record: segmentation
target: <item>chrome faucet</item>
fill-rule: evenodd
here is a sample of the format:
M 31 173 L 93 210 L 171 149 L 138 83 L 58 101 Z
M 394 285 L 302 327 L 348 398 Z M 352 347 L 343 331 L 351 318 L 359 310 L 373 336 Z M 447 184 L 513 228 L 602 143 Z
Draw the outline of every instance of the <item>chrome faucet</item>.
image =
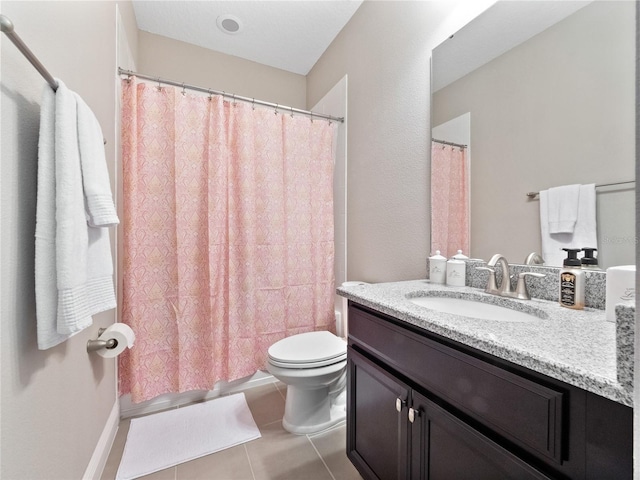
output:
M 545 274 L 538 273 L 532 272 L 521 272 L 518 276 L 518 280 L 515 295 L 514 293 L 513 298 L 525 300 L 529 300 L 531 298 L 528 291 L 525 279 L 525 277 L 530 276 L 540 278 L 545 277 Z
M 540 277 L 544 277 L 544 274 L 529 272 L 523 272 L 518 275 L 518 280 L 516 289 L 514 291 L 511 281 L 509 270 L 509 265 L 505 257 L 500 254 L 495 254 L 487 264 L 487 267 L 475 267 L 479 270 L 484 270 L 489 272 L 489 278 L 484 292 L 506 297 L 528 300 L 530 299 L 525 280 L 526 276 Z M 498 288 L 496 280 L 496 272 L 494 267 L 499 264 L 500 265 L 502 276 L 500 287 Z
M 544 260 L 541 255 L 536 252 L 532 252 L 526 257 L 525 261 L 525 265 L 542 265 L 544 264 Z
M 494 267 L 498 264 L 500 265 L 502 276 L 500 287 L 498 294 L 502 296 L 513 296 L 514 290 L 511 283 L 511 279 L 509 269 L 509 265 L 506 259 L 503 255 L 499 254 L 495 254 L 487 263 L 488 267 Z

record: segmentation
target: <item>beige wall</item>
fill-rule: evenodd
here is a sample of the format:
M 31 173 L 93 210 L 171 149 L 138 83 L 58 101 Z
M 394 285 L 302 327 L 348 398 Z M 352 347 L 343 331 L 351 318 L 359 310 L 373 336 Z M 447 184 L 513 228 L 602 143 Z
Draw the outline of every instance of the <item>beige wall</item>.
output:
M 349 279 L 376 282 L 426 277 L 426 259 L 429 255 L 429 110 L 430 106 L 429 67 L 431 49 L 453 33 L 486 6 L 488 2 L 365 1 L 310 72 L 307 79 L 307 104 L 312 105 L 345 74 L 349 76 L 348 102 L 347 245 L 347 275 Z
M 471 112 L 471 247 L 472 256 L 487 259 L 497 252 L 504 254 L 512 263 L 523 262 L 529 252 L 541 250 L 539 210 L 539 200 L 529 201 L 525 193 L 573 183 L 607 183 L 634 179 L 635 153 L 634 139 L 635 31 L 635 2 L 595 2 L 535 37 L 436 93 L 433 99 L 433 124 L 438 125 L 466 112 Z M 635 263 L 635 201 L 633 189 L 600 189 L 597 195 L 598 210 L 599 256 L 604 266 Z
M 115 361 L 87 354 L 86 341 L 96 337 L 98 328 L 115 322 L 115 310 L 95 316 L 93 326 L 58 346 L 45 351 L 37 350 L 34 281 L 34 245 L 39 104 L 44 81 L 37 72 L 3 35 L 1 49 L 1 236 L 1 398 L 1 478 L 33 480 L 42 479 L 79 479 L 86 472 L 107 421 L 116 404 Z M 116 138 L 114 126 L 115 112 L 116 2 L 45 2 L 1 1 L 0 11 L 14 22 L 16 31 L 51 73 L 81 95 L 95 112 L 107 141 L 106 152 L 113 181 Z M 130 4 L 122 2 L 121 9 L 130 31 L 132 10 Z
M 348 275 L 351 280 L 386 281 L 424 277 L 429 245 L 429 51 L 481 11 L 478 0 L 439 2 L 366 1 L 309 74 L 303 77 L 141 32 L 138 39 L 132 28 L 132 10 L 126 2 L 121 5 L 132 53 L 138 48 L 138 71 L 301 108 L 312 106 L 343 77 L 349 74 L 348 99 L 349 124 L 348 153 Z M 1 479 L 62 479 L 81 478 L 116 399 L 114 362 L 87 355 L 84 345 L 99 327 L 114 322 L 113 311 L 97 317 L 93 327 L 52 350 L 41 352 L 36 349 L 33 272 L 37 130 L 42 79 L 7 40 L 2 37 L 1 223 L 1 388 Z M 107 157 L 115 159 L 115 8 L 113 2 L 0 2 L 0 11 L 13 20 L 19 33 L 48 69 L 85 98 L 98 116 L 107 139 Z
M 267 66 L 186 43 L 146 32 L 140 30 L 139 35 L 138 55 L 139 59 L 138 71 L 144 74 L 227 92 L 302 109 L 306 108 L 306 80 L 304 76 Z

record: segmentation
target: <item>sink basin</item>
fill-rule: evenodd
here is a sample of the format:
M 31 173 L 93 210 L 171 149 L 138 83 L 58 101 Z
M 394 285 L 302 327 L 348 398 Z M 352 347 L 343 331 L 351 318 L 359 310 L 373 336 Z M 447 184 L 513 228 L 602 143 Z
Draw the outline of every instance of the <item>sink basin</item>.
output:
M 539 321 L 540 317 L 533 314 L 498 305 L 475 300 L 470 300 L 450 297 L 430 296 L 411 297 L 409 299 L 412 303 L 433 310 L 445 313 L 476 319 L 511 322 L 526 322 Z

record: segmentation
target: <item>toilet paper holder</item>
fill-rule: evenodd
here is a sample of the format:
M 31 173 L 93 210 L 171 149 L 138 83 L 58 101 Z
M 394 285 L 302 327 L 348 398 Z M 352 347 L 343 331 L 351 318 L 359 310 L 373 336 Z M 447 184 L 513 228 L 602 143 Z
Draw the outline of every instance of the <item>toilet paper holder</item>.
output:
M 100 337 L 104 332 L 107 328 L 100 328 L 98 331 L 98 339 L 92 339 L 88 340 L 87 345 L 87 352 L 92 352 L 97 351 L 103 349 L 115 349 L 118 345 L 118 341 L 113 338 L 107 339 L 109 340 L 100 339 Z

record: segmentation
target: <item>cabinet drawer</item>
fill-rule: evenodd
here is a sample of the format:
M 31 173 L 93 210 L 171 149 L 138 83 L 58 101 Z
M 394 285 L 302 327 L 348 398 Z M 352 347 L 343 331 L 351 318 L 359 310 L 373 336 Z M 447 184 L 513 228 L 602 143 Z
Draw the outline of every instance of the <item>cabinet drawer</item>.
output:
M 370 352 L 419 385 L 516 444 L 520 446 L 559 463 L 561 459 L 563 393 L 553 390 L 403 328 L 375 315 L 351 306 L 349 312 L 349 339 Z

